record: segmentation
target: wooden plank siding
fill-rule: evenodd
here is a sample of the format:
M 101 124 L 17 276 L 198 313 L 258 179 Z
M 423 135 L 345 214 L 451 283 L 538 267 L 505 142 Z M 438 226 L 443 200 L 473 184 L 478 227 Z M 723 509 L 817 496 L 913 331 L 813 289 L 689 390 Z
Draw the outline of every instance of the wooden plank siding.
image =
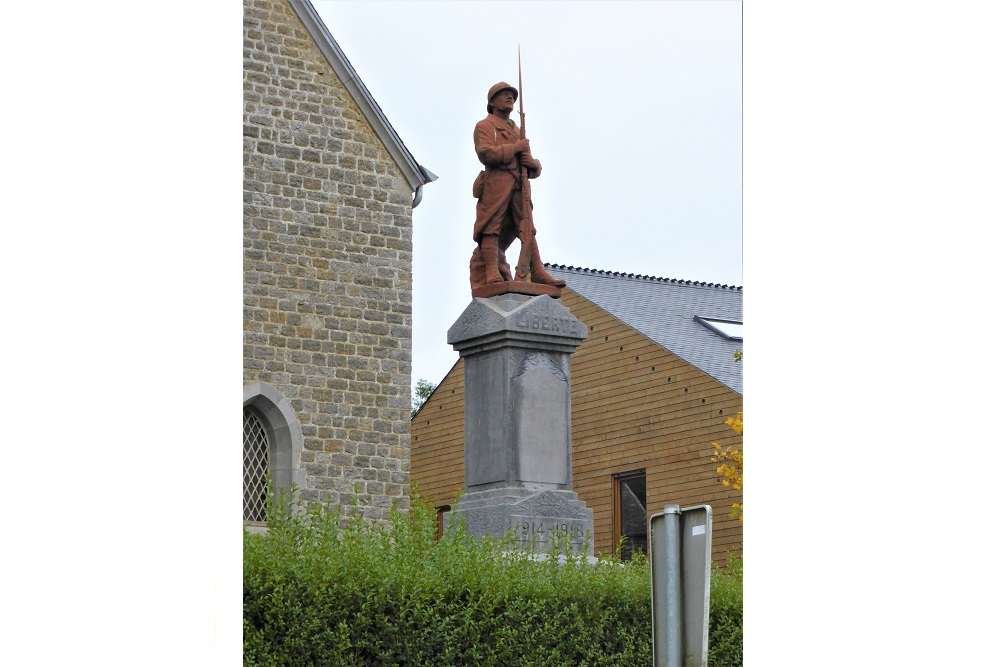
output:
M 460 359 L 438 386 L 411 421 L 411 478 L 421 496 L 433 503 L 437 507 L 453 504 L 457 494 L 462 492 L 464 484 L 464 362 Z
M 742 502 L 742 493 L 722 486 L 711 461 L 713 441 L 742 448 L 742 440 L 723 422 L 743 409 L 741 396 L 567 288 L 563 290 L 562 304 L 588 326 L 588 338 L 571 358 L 571 389 L 573 489 L 594 513 L 595 553 L 610 552 L 614 546 L 612 507 L 613 475 L 645 469 L 648 513 L 658 513 L 667 502 L 684 505 L 711 504 L 714 513 L 713 558 L 722 563 L 728 551 L 742 549 L 742 524 L 728 515 L 733 502 Z M 411 422 L 411 474 L 422 496 L 433 499 L 435 506 L 452 504 L 464 481 L 464 365 L 460 359 Z

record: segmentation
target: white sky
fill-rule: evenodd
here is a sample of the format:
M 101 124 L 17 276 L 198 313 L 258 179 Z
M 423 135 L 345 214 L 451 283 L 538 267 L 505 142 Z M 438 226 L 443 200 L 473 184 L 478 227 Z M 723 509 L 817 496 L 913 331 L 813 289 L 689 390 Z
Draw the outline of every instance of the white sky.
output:
M 543 164 L 543 175 L 532 184 L 541 259 L 549 263 L 736 285 L 742 284 L 741 149 L 741 4 L 735 1 L 574 3 L 347 2 L 315 0 L 313 4 L 399 135 L 418 161 L 440 178 L 424 188 L 424 198 L 414 212 L 413 382 L 421 378 L 438 383 L 459 357 L 446 342 L 446 331 L 469 303 L 468 260 L 475 245 L 470 236 L 476 212 L 470 186 L 481 168 L 473 149 L 472 129 L 486 114 L 486 93 L 500 79 L 517 86 L 517 46 L 521 46 L 526 124 L 533 153 Z M 507 254 L 516 258 L 517 242 Z

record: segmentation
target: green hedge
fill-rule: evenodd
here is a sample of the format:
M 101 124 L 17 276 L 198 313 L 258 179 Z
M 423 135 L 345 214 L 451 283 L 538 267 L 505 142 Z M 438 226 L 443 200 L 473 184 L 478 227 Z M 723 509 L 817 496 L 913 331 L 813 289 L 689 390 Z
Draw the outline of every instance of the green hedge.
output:
M 713 573 L 710 584 L 709 653 L 708 664 L 713 667 L 741 667 L 743 663 L 743 636 L 742 591 L 743 575 L 741 558 L 730 556 L 726 569 L 716 569 Z
M 268 535 L 244 535 L 244 665 L 440 666 L 445 667 L 651 665 L 649 564 L 640 556 L 623 566 L 609 558 L 591 566 L 573 555 L 539 561 L 512 554 L 513 542 L 474 539 L 460 526 L 437 541 L 435 511 L 415 498 L 409 513 L 394 512 L 389 527 L 374 526 L 360 518 L 360 509 L 335 510 L 280 501 L 270 507 Z M 713 604 L 713 634 L 726 633 L 725 649 L 716 665 L 740 665 L 729 658 L 741 651 L 741 638 L 730 642 L 734 619 L 741 619 L 741 609 L 719 615 Z M 731 576 L 726 583 L 727 605 L 732 605 L 734 588 Z

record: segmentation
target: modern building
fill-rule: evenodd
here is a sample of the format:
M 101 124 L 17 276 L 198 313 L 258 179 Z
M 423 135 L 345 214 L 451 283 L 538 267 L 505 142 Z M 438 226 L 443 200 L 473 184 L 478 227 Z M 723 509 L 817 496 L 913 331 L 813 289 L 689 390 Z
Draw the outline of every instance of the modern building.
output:
M 304 0 L 244 0 L 244 522 L 262 522 L 267 477 L 279 488 L 298 487 L 306 501 L 328 500 L 338 503 L 356 495 L 370 519 L 384 520 L 392 503 L 407 508 L 410 477 L 410 427 L 412 208 L 419 204 L 423 186 L 437 178 L 419 164 L 401 140 L 310 3 Z
M 742 439 L 724 421 L 742 411 L 742 364 L 735 361 L 734 353 L 742 349 L 742 288 L 729 286 L 552 265 L 545 265 L 552 275 L 567 281 L 561 303 L 586 325 L 588 337 L 571 358 L 572 488 L 594 513 L 594 552 L 611 552 L 620 537 L 625 536 L 623 556 L 646 546 L 647 517 L 671 502 L 683 507 L 710 503 L 714 512 L 713 558 L 723 562 L 728 551 L 742 549 L 742 523 L 729 516 L 732 504 L 742 502 L 742 492 L 723 487 L 716 472 L 712 442 L 742 448 Z M 464 370 L 461 358 L 412 419 L 412 476 L 422 496 L 432 499 L 438 507 L 447 510 L 463 487 Z

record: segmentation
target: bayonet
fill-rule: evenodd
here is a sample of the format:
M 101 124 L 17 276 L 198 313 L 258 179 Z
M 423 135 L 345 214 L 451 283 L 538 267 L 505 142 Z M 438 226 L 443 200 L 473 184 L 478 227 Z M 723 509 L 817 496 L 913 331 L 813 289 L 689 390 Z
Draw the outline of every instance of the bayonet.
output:
M 521 69 L 520 47 L 518 43 L 518 93 L 520 122 L 520 139 L 526 139 L 525 116 L 523 108 L 523 87 Z

